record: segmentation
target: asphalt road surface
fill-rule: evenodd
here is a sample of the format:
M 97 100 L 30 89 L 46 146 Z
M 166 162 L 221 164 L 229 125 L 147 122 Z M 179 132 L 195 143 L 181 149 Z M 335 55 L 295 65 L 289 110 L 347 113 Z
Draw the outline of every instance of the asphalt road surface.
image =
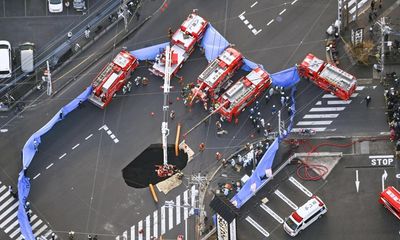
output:
M 40 218 L 46 220 L 54 231 L 65 238 L 65 232 L 72 230 L 80 234 L 97 233 L 104 239 L 112 239 L 126 231 L 138 232 L 142 226 L 145 231 L 145 240 L 155 233 L 154 229 L 147 230 L 148 222 L 153 227 L 157 220 L 157 234 L 161 233 L 161 214 L 167 218 L 166 238 L 173 238 L 184 232 L 183 208 L 178 221 L 177 209 L 162 214 L 162 207 L 165 200 L 183 200 L 188 193 L 187 182 L 166 195 L 159 193 L 160 205 L 155 205 L 148 189 L 132 189 L 124 183 L 121 171 L 125 166 L 150 144 L 160 142 L 160 128 L 162 108 L 161 79 L 150 75 L 146 68 L 142 66 L 134 73 L 138 76 L 147 76 L 150 80 L 149 86 L 136 88 L 128 96 L 117 96 L 104 111 L 88 103 L 72 113 L 49 133 L 42 138 L 42 144 L 27 174 L 31 177 L 32 190 L 30 199 Z M 288 68 L 300 62 L 309 51 L 322 58 L 325 54 L 324 46 L 325 30 L 334 21 L 337 4 L 334 0 L 317 1 L 303 0 L 285 2 L 272 0 L 267 2 L 241 1 L 192 1 L 176 0 L 168 3 L 168 7 L 154 15 L 145 25 L 123 44 L 131 50 L 166 41 L 168 27 L 177 28 L 194 7 L 199 9 L 199 13 L 208 20 L 249 59 L 262 64 L 271 73 Z M 348 103 L 328 103 L 337 99 L 327 98 L 316 86 L 302 81 L 298 87 L 297 106 L 300 110 L 296 119 L 296 127 L 316 127 L 315 120 L 310 124 L 299 124 L 304 118 L 313 108 L 326 107 L 345 107 L 339 111 L 318 112 L 318 114 L 338 114 L 334 120 L 321 119 L 318 127 L 325 128 L 320 134 L 330 134 L 330 129 L 335 129 L 338 135 L 358 135 L 370 128 L 371 133 L 384 132 L 386 122 L 382 119 L 381 90 L 372 84 L 362 84 L 357 96 Z M 28 137 L 39 128 L 62 106 L 81 92 L 92 80 L 96 74 L 120 49 L 116 49 L 91 67 L 84 75 L 53 98 L 41 98 L 18 117 L 3 115 L 8 132 L 2 134 L 0 145 L 2 153 L 0 164 L 4 184 L 15 183 L 20 165 L 20 150 Z M 197 153 L 197 145 L 203 141 L 206 145 L 206 152 L 197 155 L 184 171 L 186 176 L 199 172 L 205 174 L 218 164 L 214 157 L 216 150 L 225 155 L 252 139 L 252 135 L 257 135 L 247 119 L 248 115 L 245 111 L 239 118 L 239 125 L 223 124 L 228 134 L 221 137 L 216 136 L 214 124 L 218 117 L 213 116 L 208 125 L 202 125 L 188 135 L 187 142 Z M 179 95 L 180 86 L 173 80 L 174 88 L 171 93 L 172 107 L 176 112 L 176 118 L 170 124 L 171 132 L 170 143 L 174 140 L 176 122 L 183 122 L 183 133 L 208 114 L 197 104 L 190 112 L 183 106 L 182 101 L 175 100 Z M 197 50 L 180 71 L 186 83 L 194 81 L 208 62 Z M 324 230 L 323 234 L 335 235 L 337 229 L 329 227 L 341 221 L 340 217 L 334 218 L 327 217 L 306 231 L 312 233 Z M 279 107 L 279 101 L 276 97 L 266 105 L 263 100 L 261 111 L 266 121 L 276 126 L 276 117 L 271 117 L 270 108 L 275 102 Z M 373 94 L 371 109 L 366 109 L 362 101 L 364 94 Z M 275 207 L 282 217 L 289 214 L 290 207 L 282 204 Z M 293 186 L 286 182 L 281 186 L 283 194 L 292 194 Z M 194 216 L 189 219 L 189 239 L 194 239 Z M 316 182 L 306 186 L 314 193 L 326 182 Z M 338 184 L 327 191 L 323 198 L 330 202 Z M 295 194 L 296 204 L 304 202 L 307 196 L 301 192 Z M 364 114 L 377 125 L 373 127 L 360 118 L 353 118 Z M 349 212 L 348 208 L 337 206 L 337 215 Z M 107 127 L 118 140 L 117 142 L 105 131 L 103 125 Z M 271 224 L 272 229 L 278 229 L 274 220 L 262 224 Z M 357 69 L 350 66 L 347 70 L 357 76 Z M 268 228 L 280 240 L 280 230 L 273 231 Z M 376 219 L 366 217 L 365 222 L 375 223 Z M 256 221 L 263 221 L 263 216 L 255 216 Z M 369 236 L 364 231 L 358 233 L 361 237 Z M 9 235 L 1 232 L 2 239 L 7 239 Z M 315 235 L 306 239 L 319 239 L 319 235 Z M 370 177 L 376 185 L 376 175 Z M 326 224 L 327 219 L 333 219 L 333 223 Z M 387 226 L 392 230 L 394 220 Z M 258 233 L 249 226 L 249 232 Z M 320 229 L 317 225 L 328 226 Z M 161 5 L 161 0 L 153 3 Z

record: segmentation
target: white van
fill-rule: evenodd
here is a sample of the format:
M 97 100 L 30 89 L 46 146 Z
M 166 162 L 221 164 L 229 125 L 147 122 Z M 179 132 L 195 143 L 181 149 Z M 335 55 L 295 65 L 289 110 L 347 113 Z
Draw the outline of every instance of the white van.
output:
M 34 71 L 34 44 L 29 42 L 27 42 L 20 45 L 20 54 L 21 70 L 26 73 L 30 73 Z
M 12 65 L 11 48 L 11 44 L 7 41 L 3 41 L 0 41 L 0 79 L 3 78 L 7 78 L 11 77 L 12 73 Z
M 312 223 L 320 217 L 327 212 L 327 206 L 323 203 L 321 199 L 316 196 L 314 196 L 297 210 L 290 215 L 285 221 L 283 225 L 284 230 L 291 236 L 295 236 L 302 230 L 308 227 Z

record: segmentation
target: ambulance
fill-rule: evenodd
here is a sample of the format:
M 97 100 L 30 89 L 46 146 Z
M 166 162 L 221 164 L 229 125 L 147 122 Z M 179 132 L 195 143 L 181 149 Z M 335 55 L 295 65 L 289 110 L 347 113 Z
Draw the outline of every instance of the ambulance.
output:
M 392 186 L 388 186 L 382 193 L 381 191 L 379 202 L 386 208 L 391 212 L 400 220 L 400 192 Z
M 295 211 L 288 217 L 285 220 L 283 226 L 284 230 L 292 237 L 296 236 L 298 233 L 306 228 L 319 218 L 323 216 L 327 212 L 327 208 L 323 201 L 319 198 L 317 196 L 313 196 L 313 197 Z

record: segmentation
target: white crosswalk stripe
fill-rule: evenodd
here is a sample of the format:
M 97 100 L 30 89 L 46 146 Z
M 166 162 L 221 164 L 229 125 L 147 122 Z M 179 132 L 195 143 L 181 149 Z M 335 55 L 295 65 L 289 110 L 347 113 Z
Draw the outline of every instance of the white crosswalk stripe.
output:
M 336 95 L 329 94 L 325 94 L 321 97 L 324 98 L 339 99 Z M 353 93 L 351 96 L 351 98 L 354 98 L 358 96 L 360 94 L 358 93 Z
M 177 195 L 172 206 L 164 205 L 150 214 L 143 220 L 139 221 L 136 225 L 131 226 L 130 230 L 124 232 L 119 236 L 116 237 L 117 240 L 122 240 L 125 234 L 129 235 L 129 240 L 150 240 L 152 236 L 157 237 L 161 235 L 165 235 L 168 231 L 172 230 L 176 226 L 182 224 L 182 216 L 184 220 L 195 214 L 188 210 L 196 207 L 197 200 L 198 196 L 198 191 L 194 185 L 190 189 L 186 189 L 183 193 Z M 139 230 L 143 230 L 143 234 L 139 234 Z
M 293 209 L 296 210 L 298 209 L 298 206 L 294 203 L 285 195 L 277 189 L 274 193 L 280 198 L 288 205 Z
M 351 100 L 345 100 L 347 101 L 343 100 L 334 100 L 326 102 L 329 104 L 327 105 L 340 105 L 349 104 L 353 101 Z
M 290 182 L 292 183 L 304 193 L 309 197 L 312 197 L 312 193 L 303 185 L 299 182 L 292 176 L 289 179 Z
M 269 237 L 270 235 L 266 230 L 253 219 L 249 216 L 247 216 L 246 219 L 247 223 L 248 222 L 254 227 L 262 234 L 266 237 Z
M 307 114 L 302 118 L 307 119 L 319 119 L 328 118 L 328 119 L 332 118 L 336 118 L 340 115 L 338 114 Z
M 8 187 L 4 185 L 0 181 L 0 227 L 9 238 L 14 240 L 17 239 L 23 239 L 19 226 L 18 217 L 17 219 L 18 213 L 18 207 L 19 203 L 18 200 L 13 197 L 8 190 Z M 49 227 L 50 225 L 46 223 L 30 210 L 32 215 L 31 220 L 32 232 L 36 237 L 43 236 L 47 238 L 52 232 Z M 42 235 L 47 231 L 46 235 Z
M 331 112 L 342 111 L 346 108 L 344 107 L 318 107 L 314 108 L 312 108 L 311 107 L 310 112 Z
M 296 124 L 299 126 L 308 126 L 323 125 L 328 125 L 332 123 L 332 121 L 301 121 Z
M 322 132 L 326 130 L 326 128 L 324 127 L 322 128 L 307 128 L 309 129 L 316 132 Z M 300 128 L 292 128 L 291 132 L 296 133 L 298 133 L 302 131 L 304 129 Z

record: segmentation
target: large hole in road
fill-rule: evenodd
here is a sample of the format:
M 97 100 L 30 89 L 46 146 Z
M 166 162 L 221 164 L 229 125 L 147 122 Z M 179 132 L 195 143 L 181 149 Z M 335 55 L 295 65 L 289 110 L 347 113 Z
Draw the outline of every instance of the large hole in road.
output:
M 122 171 L 123 178 L 127 185 L 136 188 L 145 188 L 149 186 L 149 184 L 156 184 L 168 178 L 169 177 L 159 177 L 156 172 L 156 165 L 163 165 L 163 150 L 161 144 L 153 144 L 148 147 L 140 154 L 127 165 Z M 188 156 L 183 150 L 178 151 L 180 156 L 176 157 L 175 152 L 175 145 L 169 143 L 168 148 L 168 163 L 176 166 L 180 170 L 187 166 Z

